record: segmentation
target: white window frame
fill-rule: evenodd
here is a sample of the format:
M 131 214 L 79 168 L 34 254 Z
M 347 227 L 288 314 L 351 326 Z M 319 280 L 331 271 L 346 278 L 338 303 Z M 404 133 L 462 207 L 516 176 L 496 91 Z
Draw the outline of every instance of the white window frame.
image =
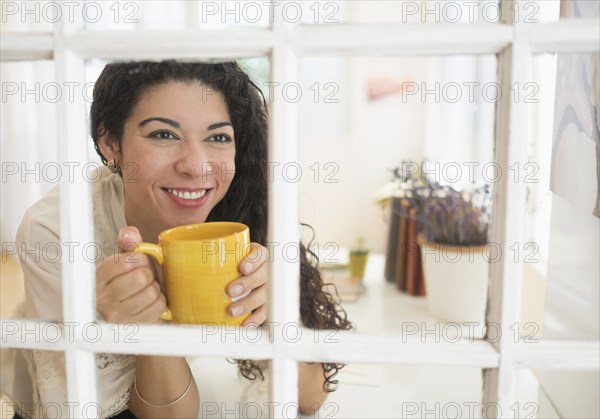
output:
M 54 33 L 2 33 L 1 61 L 54 59 L 57 81 L 84 81 L 84 59 L 237 58 L 268 54 L 271 61 L 271 80 L 281 82 L 297 80 L 297 59 L 306 54 L 413 55 L 494 54 L 498 55 L 500 83 L 504 91 L 497 107 L 494 159 L 506 174 L 514 162 L 526 162 L 529 119 L 526 104 L 511 102 L 509 85 L 530 81 L 533 54 L 545 52 L 599 51 L 598 19 L 562 19 L 558 22 L 529 24 L 514 22 L 511 11 L 519 0 L 502 1 L 504 22 L 495 24 L 437 24 L 325 25 L 313 26 L 291 25 L 276 17 L 271 29 L 239 28 L 205 31 L 200 30 L 90 31 L 84 31 L 82 22 L 55 25 Z M 600 369 L 600 346 L 597 341 L 543 340 L 533 345 L 514 340 L 514 325 L 519 319 L 522 263 L 504 258 L 491 266 L 487 322 L 499 324 L 503 333 L 499 340 L 461 341 L 454 343 L 425 343 L 397 335 L 342 332 L 336 334 L 339 344 L 323 345 L 309 329 L 302 329 L 302 339 L 296 343 L 286 342 L 279 330 L 271 338 L 265 333 L 258 343 L 238 343 L 231 335 L 218 336 L 202 332 L 202 327 L 140 325 L 136 334 L 137 344 L 114 343 L 114 325 L 100 323 L 103 338 L 93 344 L 82 339 L 81 327 L 95 320 L 94 299 L 94 265 L 84 261 L 62 262 L 64 321 L 75 324 L 73 341 L 39 342 L 30 334 L 2 336 L 4 347 L 66 351 L 68 400 L 75 403 L 75 416 L 82 417 L 84 404 L 97 401 L 94 353 L 99 352 L 188 356 L 206 356 L 272 360 L 270 399 L 280 403 L 271 405 L 270 417 L 284 417 L 283 408 L 297 401 L 297 361 L 330 361 L 350 363 L 395 363 L 407 365 L 440 365 L 482 368 L 484 372 L 484 404 L 497 403 L 498 417 L 513 417 L 512 407 L 516 401 L 516 372 L 518 368 L 566 369 L 596 371 Z M 524 184 L 511 182 L 505 175 L 495 186 L 491 241 L 501 244 L 505 255 L 509 253 L 508 245 L 523 239 L 526 190 Z M 61 186 L 61 235 L 63 242 L 92 240 L 90 186 L 82 179 L 72 183 L 65 177 Z M 299 314 L 298 264 L 276 258 L 272 266 L 269 293 L 269 318 L 275 325 L 297 322 Z M 270 186 L 269 242 L 297 243 L 300 237 L 298 223 L 298 186 L 277 178 Z M 87 137 L 85 104 L 81 101 L 61 101 L 57 111 L 60 162 L 87 160 L 87 144 L 81 139 Z M 298 161 L 297 107 L 284 101 L 274 101 L 269 122 L 269 160 L 274 161 Z M 43 327 L 45 323 L 24 320 L 21 329 Z

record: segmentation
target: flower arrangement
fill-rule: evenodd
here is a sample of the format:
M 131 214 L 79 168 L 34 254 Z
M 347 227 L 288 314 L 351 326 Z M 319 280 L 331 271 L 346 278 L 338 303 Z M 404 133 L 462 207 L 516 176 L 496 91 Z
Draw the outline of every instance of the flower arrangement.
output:
M 491 189 L 488 184 L 461 191 L 456 189 L 449 185 L 443 185 L 426 176 L 420 171 L 407 173 L 398 168 L 393 172 L 396 179 L 399 183 L 400 195 L 405 201 L 406 205 L 401 208 L 411 208 L 412 211 L 400 214 L 418 221 L 419 229 L 429 243 L 459 245 L 484 245 L 488 243 L 488 229 L 491 213 Z M 401 167 L 410 167 L 405 162 Z

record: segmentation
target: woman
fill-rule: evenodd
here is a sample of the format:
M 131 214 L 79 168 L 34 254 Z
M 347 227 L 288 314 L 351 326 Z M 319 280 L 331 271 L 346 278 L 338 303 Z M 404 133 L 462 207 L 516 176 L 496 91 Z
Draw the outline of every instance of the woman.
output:
M 245 296 L 231 304 L 229 311 L 235 316 L 251 312 L 244 324 L 262 324 L 266 319 L 266 251 L 267 201 L 266 152 L 267 120 L 265 101 L 259 89 L 235 63 L 208 64 L 168 62 L 109 63 L 95 84 L 91 114 L 91 132 L 96 150 L 109 170 L 103 169 L 101 179 L 93 184 L 93 199 L 95 239 L 104 256 L 96 266 L 97 313 L 104 321 L 158 323 L 166 304 L 160 271 L 147 256 L 137 255 L 135 264 L 127 257 L 134 244 L 142 241 L 157 242 L 160 231 L 179 225 L 222 220 L 243 222 L 249 226 L 252 238 L 256 243 L 254 250 L 240 265 L 241 276 L 227 288 L 232 297 Z M 125 417 L 196 417 L 199 406 L 197 386 L 185 358 L 98 354 L 98 386 L 103 418 L 117 414 Z M 43 259 L 31 260 L 26 250 L 22 256 L 26 285 L 26 317 L 61 320 L 60 293 L 60 267 Z M 345 314 L 323 290 L 319 273 L 307 260 L 306 249 L 301 250 L 301 321 L 308 328 L 350 329 Z M 58 233 L 58 193 L 53 191 L 28 211 L 16 237 L 27 248 L 45 248 L 44 243 L 61 242 Z M 335 384 L 333 377 L 341 366 L 336 364 L 302 363 L 299 367 L 299 406 L 302 413 L 311 413 L 322 403 Z M 65 398 L 63 381 L 43 379 L 65 366 L 57 355 L 34 351 L 29 367 L 32 372 L 33 401 L 52 402 Z M 238 360 L 240 374 L 249 379 L 263 378 L 263 369 L 254 361 Z

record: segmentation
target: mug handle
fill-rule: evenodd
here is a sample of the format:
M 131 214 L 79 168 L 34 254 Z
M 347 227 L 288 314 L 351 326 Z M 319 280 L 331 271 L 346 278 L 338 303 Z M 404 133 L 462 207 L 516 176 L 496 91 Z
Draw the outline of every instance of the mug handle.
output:
M 161 246 L 151 243 L 144 242 L 139 244 L 135 247 L 134 252 L 139 252 L 154 257 L 159 264 L 162 265 L 164 256 Z M 164 312 L 160 317 L 161 319 L 171 321 L 172 319 L 172 314 L 170 308 L 166 307 Z

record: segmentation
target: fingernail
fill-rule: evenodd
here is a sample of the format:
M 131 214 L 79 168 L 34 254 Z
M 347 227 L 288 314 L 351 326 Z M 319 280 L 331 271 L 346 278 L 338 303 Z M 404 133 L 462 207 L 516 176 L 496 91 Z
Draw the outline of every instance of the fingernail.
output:
M 132 241 L 134 240 L 134 237 L 132 233 L 128 231 L 126 231 L 122 234 L 122 238 L 125 240 Z
M 245 261 L 243 265 L 243 269 L 244 273 L 248 274 L 248 273 L 252 272 L 254 267 L 254 263 L 253 262 Z
M 239 305 L 238 305 L 231 307 L 231 312 L 232 316 L 236 317 L 241 315 L 242 314 L 244 310 L 243 306 Z
M 229 292 L 231 297 L 236 297 L 242 294 L 244 289 L 243 290 L 243 286 L 240 284 L 235 284 L 230 287 Z

